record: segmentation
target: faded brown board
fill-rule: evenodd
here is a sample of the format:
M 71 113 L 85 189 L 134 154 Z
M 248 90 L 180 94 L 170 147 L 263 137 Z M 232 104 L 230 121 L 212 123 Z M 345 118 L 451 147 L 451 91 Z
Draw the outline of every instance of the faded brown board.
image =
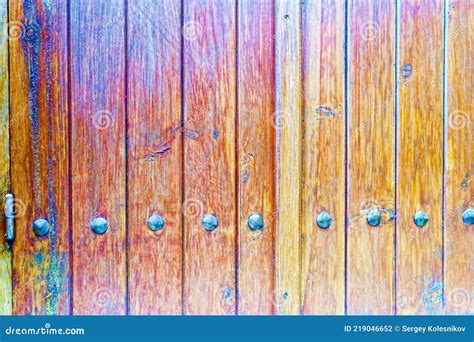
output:
M 126 187 L 125 130 L 126 113 L 125 102 L 125 8 L 123 0 L 72 0 L 70 6 L 71 88 L 71 137 L 73 245 L 73 314 L 124 314 L 126 310 L 126 248 L 125 191 Z M 95 234 L 91 229 L 91 221 L 100 216 L 104 218 L 110 223 L 107 231 L 104 235 Z
M 277 314 L 299 314 L 301 310 L 301 230 L 300 223 L 301 161 L 302 117 L 301 104 L 302 100 L 301 85 L 301 18 L 300 1 L 294 0 L 277 0 L 275 14 L 276 40 L 275 61 L 275 99 L 276 111 L 274 119 L 277 132 L 276 157 L 276 192 L 277 204 L 275 242 L 276 253 L 275 258 L 276 267 L 275 302 Z
M 395 160 L 394 149 L 395 139 L 394 92 L 395 32 L 395 8 L 393 2 L 373 0 L 375 1 L 350 1 L 348 22 L 349 28 L 349 102 L 348 106 L 349 118 L 348 145 L 348 200 L 347 255 L 347 314 L 392 314 L 394 309 L 394 227 L 393 216 L 395 197 Z M 375 208 L 382 213 L 382 220 L 379 226 L 370 226 L 366 219 L 367 212 Z
M 62 1 L 52 1 L 47 6 L 39 2 L 25 1 L 9 1 L 9 17 L 11 28 L 16 30 L 15 36 L 10 39 L 10 117 L 12 191 L 15 196 L 17 213 L 13 260 L 14 314 L 66 314 L 70 313 L 69 242 L 69 199 L 68 182 L 69 178 L 68 161 L 67 50 L 67 5 Z M 49 234 L 41 238 L 36 236 L 32 228 L 33 222 L 40 218 L 48 220 L 50 228 Z
M 397 209 L 397 277 L 396 281 L 398 314 L 440 314 L 442 310 L 443 275 L 442 270 L 442 236 L 443 146 L 443 1 L 421 0 L 420 1 L 400 2 L 400 28 L 399 101 Z M 422 228 L 414 225 L 414 214 L 419 211 L 424 211 L 429 217 L 428 223 Z
M 302 43 L 303 53 L 304 134 L 302 215 L 302 292 L 303 314 L 344 314 L 344 297 L 345 199 L 345 138 L 344 83 L 344 28 L 345 4 L 343 0 L 331 1 L 307 1 L 303 8 Z M 329 213 L 333 220 L 328 230 L 319 228 L 315 219 L 322 211 Z
M 158 1 L 130 1 L 128 8 L 128 110 L 129 115 L 128 152 L 129 159 L 128 190 L 129 243 L 128 247 L 129 265 L 129 302 L 130 314 L 182 314 L 182 223 L 181 218 L 182 174 L 181 170 L 182 148 L 181 103 L 181 40 L 180 3 L 174 0 Z M 147 219 L 153 215 L 160 215 L 165 221 L 162 230 L 154 231 L 147 226 Z
M 274 309 L 273 297 L 274 293 L 274 217 L 275 184 L 274 169 L 275 129 L 272 118 L 274 111 L 274 31 L 273 16 L 274 6 L 271 0 L 259 1 L 245 0 L 239 2 L 238 22 L 238 84 L 239 180 L 239 236 L 238 277 L 239 295 L 238 302 L 239 314 L 272 314 Z M 264 222 L 263 230 L 251 230 L 248 224 L 249 217 L 256 214 L 262 215 Z
M 235 314 L 235 289 L 236 212 L 236 179 L 235 170 L 236 140 L 235 136 L 236 78 L 236 32 L 235 3 L 227 0 L 195 0 L 184 2 L 183 44 L 184 66 L 184 127 L 185 131 L 184 158 L 184 173 L 185 195 L 183 207 L 184 219 L 184 244 L 185 248 L 184 265 L 184 313 L 189 314 Z M 214 231 L 206 231 L 201 223 L 203 215 L 213 214 L 217 217 L 218 225 Z
M 0 3 L 0 32 L 4 32 L 0 37 L 0 132 L 0 202 L 1 208 L 4 208 L 4 200 L 5 196 L 10 190 L 10 164 L 9 141 L 9 129 L 10 125 L 9 116 L 9 88 L 8 84 L 9 80 L 8 65 L 8 43 L 9 35 L 14 33 L 8 31 L 7 23 L 8 15 L 8 0 L 2 0 Z M 11 315 L 12 311 L 12 263 L 10 250 L 4 238 L 5 234 L 5 221 L 1 219 L 0 226 L 0 315 Z
M 445 233 L 444 253 L 445 257 L 445 302 L 446 314 L 474 314 L 474 261 L 472 249 L 474 245 L 474 235 L 473 226 L 465 224 L 462 219 L 463 212 L 469 208 L 474 209 L 474 183 L 472 179 L 474 172 L 474 121 L 472 93 L 474 86 L 474 80 L 472 74 L 472 59 L 474 55 L 474 47 L 473 42 L 474 2 L 467 0 L 453 2 L 449 9 L 449 27 L 447 39 L 447 120 L 446 192 Z

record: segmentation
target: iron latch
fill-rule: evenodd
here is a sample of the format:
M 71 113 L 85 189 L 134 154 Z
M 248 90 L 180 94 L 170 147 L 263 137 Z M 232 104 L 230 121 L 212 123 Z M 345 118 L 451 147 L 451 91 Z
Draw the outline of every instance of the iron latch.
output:
M 14 235 L 14 216 L 15 218 L 14 209 L 14 199 L 12 194 L 6 194 L 5 197 L 5 204 L 4 211 L 6 222 L 6 226 L 5 237 L 7 241 L 13 241 L 15 236 Z

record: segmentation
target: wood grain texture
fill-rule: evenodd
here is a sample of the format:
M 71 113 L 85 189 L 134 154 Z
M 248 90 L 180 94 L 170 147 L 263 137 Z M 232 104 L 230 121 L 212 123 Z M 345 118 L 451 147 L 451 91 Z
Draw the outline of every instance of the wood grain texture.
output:
M 400 53 L 398 153 L 397 212 L 397 314 L 440 314 L 442 310 L 442 229 L 443 127 L 443 1 L 418 0 L 400 3 Z M 413 217 L 417 211 L 425 211 L 429 217 L 428 222 L 422 229 L 414 224 Z
M 347 231 L 347 314 L 392 314 L 394 309 L 394 224 L 392 220 L 395 200 L 394 154 L 395 134 L 394 100 L 395 24 L 395 8 L 393 2 L 376 0 L 372 1 L 351 1 L 349 7 L 349 89 L 350 93 L 348 106 L 349 116 L 348 149 L 348 217 L 349 221 Z M 382 214 L 383 219 L 380 225 L 376 227 L 368 225 L 365 213 L 376 207 Z
M 125 127 L 126 116 L 125 99 L 125 8 L 123 0 L 73 0 L 70 5 L 71 89 L 72 197 L 73 233 L 73 314 L 123 314 L 127 311 L 125 307 L 126 283 L 126 247 L 125 192 L 126 188 Z M 98 216 L 106 218 L 109 223 L 108 231 L 102 235 L 94 234 L 91 229 L 91 221 Z
M 182 154 L 181 98 L 181 42 L 180 3 L 172 0 L 160 1 L 130 1 L 128 8 L 128 68 L 129 144 L 128 148 L 129 160 L 128 192 L 129 196 L 129 243 L 128 248 L 129 264 L 129 299 L 130 313 L 139 315 L 150 314 L 182 314 L 182 227 L 181 212 L 182 176 L 181 164 Z M 160 214 L 165 220 L 165 226 L 159 231 L 153 231 L 147 225 L 147 219 L 154 214 Z
M 327 1 L 308 1 L 303 8 L 302 43 L 303 51 L 304 136 L 302 214 L 302 253 L 303 257 L 302 278 L 303 314 L 344 314 L 344 290 L 345 206 L 345 128 L 344 97 L 344 24 L 345 4 L 343 0 Z M 334 219 L 329 229 L 322 229 L 317 226 L 316 217 L 322 211 L 327 211 Z
M 184 50 L 184 77 L 185 153 L 184 157 L 185 187 L 185 195 L 183 207 L 185 232 L 184 287 L 184 309 L 186 314 L 235 314 L 235 280 L 236 218 L 236 140 L 235 136 L 236 80 L 236 33 L 235 2 L 225 0 L 195 0 L 184 2 L 184 23 L 183 28 Z M 218 228 L 211 232 L 204 230 L 200 221 L 205 214 L 214 214 L 218 220 Z
M 277 0 L 275 6 L 276 47 L 275 54 L 276 80 L 275 84 L 276 108 L 275 125 L 277 132 L 276 159 L 277 163 L 277 211 L 276 224 L 276 280 L 275 301 L 277 314 L 299 314 L 301 309 L 301 231 L 300 222 L 301 162 L 302 116 L 301 105 L 302 101 L 301 82 L 301 19 L 300 2 L 296 0 Z
M 274 234 L 275 186 L 274 168 L 275 132 L 272 117 L 274 110 L 274 45 L 273 2 L 269 0 L 259 1 L 244 0 L 239 2 L 238 22 L 238 86 L 239 178 L 239 240 L 238 275 L 239 295 L 238 302 L 239 314 L 272 314 L 274 309 L 273 297 L 274 293 Z M 264 217 L 264 227 L 262 231 L 251 230 L 248 225 L 248 217 L 256 212 Z
M 68 314 L 70 309 L 69 248 L 69 225 L 68 158 L 67 53 L 67 15 L 66 4 L 62 1 L 52 1 L 46 4 L 29 0 L 9 2 L 9 19 L 17 31 L 17 36 L 10 39 L 10 116 L 12 190 L 15 196 L 17 213 L 15 225 L 16 234 L 13 257 L 14 314 Z M 37 237 L 32 230 L 33 221 L 39 218 L 47 219 L 50 226 L 49 234 L 41 238 Z
M 8 55 L 8 33 L 8 28 L 7 24 L 8 16 L 8 0 L 0 0 L 0 32 L 4 33 L 0 38 L 0 136 L 0 206 L 4 209 L 4 202 L 5 194 L 10 191 L 10 164 L 9 141 L 9 129 L 10 125 L 9 116 L 9 78 Z M 5 221 L 1 219 L 0 224 L 0 315 L 12 315 L 12 266 L 11 253 L 8 245 L 3 237 L 5 236 Z
M 445 235 L 444 251 L 445 259 L 445 302 L 446 314 L 474 314 L 474 261 L 472 249 L 474 245 L 474 235 L 473 226 L 465 224 L 462 219 L 463 212 L 468 208 L 474 209 L 474 183 L 472 179 L 474 172 L 474 108 L 472 98 L 472 91 L 474 87 L 474 80 L 472 76 L 472 58 L 474 54 L 474 45 L 473 41 L 474 33 L 474 2 L 467 0 L 461 0 L 452 4 L 449 9 L 449 27 L 447 39 L 447 102 L 447 131 L 446 188 Z

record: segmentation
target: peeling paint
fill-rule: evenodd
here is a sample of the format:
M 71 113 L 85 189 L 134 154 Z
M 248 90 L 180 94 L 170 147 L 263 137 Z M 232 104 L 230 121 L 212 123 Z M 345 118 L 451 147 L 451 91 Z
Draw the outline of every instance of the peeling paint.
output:
M 165 146 L 161 146 L 156 150 L 151 153 L 147 154 L 144 159 L 147 161 L 153 161 L 157 158 L 156 157 L 165 155 L 166 153 L 170 151 L 171 147 L 170 145 L 163 145 Z
M 436 314 L 439 310 L 439 308 L 442 303 L 442 296 L 443 290 L 442 292 L 443 287 L 441 282 L 437 281 L 433 281 L 428 287 L 422 294 L 422 298 L 423 306 L 428 314 Z
M 43 262 L 44 258 L 42 252 L 37 252 L 39 253 L 36 253 L 34 257 L 35 261 L 38 265 L 41 265 Z
M 171 149 L 171 145 L 178 135 L 177 132 L 181 132 L 180 125 L 176 125 L 166 131 L 155 146 L 153 147 L 151 152 L 147 153 L 144 158 L 147 161 L 154 161 L 157 157 L 161 156 L 165 156 Z
M 403 81 L 405 81 L 407 80 L 410 75 L 411 77 L 412 72 L 412 68 L 411 64 L 405 64 L 403 68 L 402 73 Z
M 330 107 L 326 106 L 319 106 L 316 111 L 317 114 L 321 114 L 327 117 L 330 117 L 335 115 L 336 114 L 335 110 Z
M 468 186 L 469 181 L 471 177 L 471 173 L 472 172 L 468 171 L 462 181 L 460 186 L 461 190 L 466 190 Z
M 245 184 L 248 180 L 250 176 L 250 165 L 252 162 L 254 158 L 254 156 L 253 152 L 248 152 L 250 153 L 245 153 L 242 157 L 240 166 L 241 172 L 240 171 L 241 181 Z

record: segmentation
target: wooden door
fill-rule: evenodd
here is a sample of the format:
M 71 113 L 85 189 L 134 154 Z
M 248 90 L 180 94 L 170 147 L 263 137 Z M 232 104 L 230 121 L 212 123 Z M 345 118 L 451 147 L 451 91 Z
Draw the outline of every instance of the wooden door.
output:
M 474 7 L 472 1 L 416 0 L 190 0 L 0 0 L 0 206 L 7 211 L 0 225 L 0 314 L 5 315 L 157 315 L 468 314 L 473 312 L 473 167 L 472 60 Z

